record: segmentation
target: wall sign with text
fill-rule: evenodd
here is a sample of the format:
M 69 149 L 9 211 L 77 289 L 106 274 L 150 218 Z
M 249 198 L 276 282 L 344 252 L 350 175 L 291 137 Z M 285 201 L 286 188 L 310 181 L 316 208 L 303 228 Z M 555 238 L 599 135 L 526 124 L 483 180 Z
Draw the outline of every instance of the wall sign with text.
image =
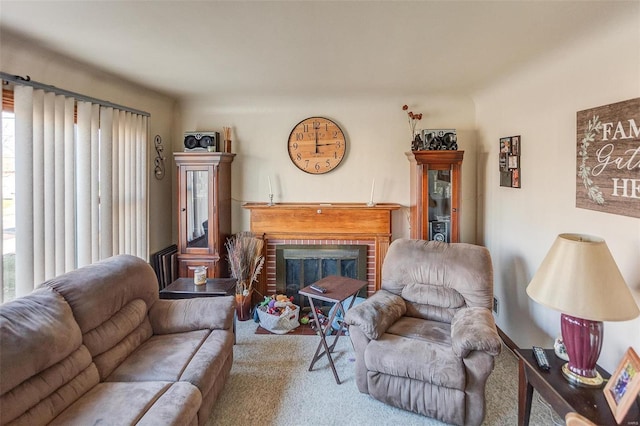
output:
M 629 100 L 577 112 L 577 148 L 576 207 L 627 216 L 640 218 L 640 97 Z

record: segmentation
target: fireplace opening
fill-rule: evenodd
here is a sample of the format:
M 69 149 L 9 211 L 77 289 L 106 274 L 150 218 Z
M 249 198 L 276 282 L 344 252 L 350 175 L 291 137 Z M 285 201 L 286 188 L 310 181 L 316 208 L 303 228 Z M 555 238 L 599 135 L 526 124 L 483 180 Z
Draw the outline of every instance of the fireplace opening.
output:
M 307 299 L 298 294 L 299 289 L 309 285 L 327 276 L 334 275 L 342 276 L 367 281 L 367 245 L 293 245 L 284 244 L 276 246 L 276 293 L 284 294 L 289 297 L 293 296 L 295 304 L 304 307 Z M 366 298 L 367 292 L 366 287 L 361 290 L 357 296 Z M 321 302 L 320 306 L 330 307 L 331 303 Z

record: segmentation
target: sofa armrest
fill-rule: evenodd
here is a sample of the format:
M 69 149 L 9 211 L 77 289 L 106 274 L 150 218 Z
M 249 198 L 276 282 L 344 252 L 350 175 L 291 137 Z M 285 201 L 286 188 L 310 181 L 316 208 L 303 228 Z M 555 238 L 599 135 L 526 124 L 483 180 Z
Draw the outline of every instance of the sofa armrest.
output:
M 149 312 L 149 318 L 154 334 L 165 334 L 182 332 L 205 329 L 232 329 L 235 306 L 235 298 L 231 296 L 221 297 L 197 298 L 173 300 L 160 299 L 153 304 Z
M 380 290 L 365 301 L 347 311 L 345 318 L 345 322 L 351 326 L 358 326 L 369 339 L 375 340 L 379 337 L 395 322 L 406 313 L 406 305 L 403 299 L 399 296 L 384 290 Z
M 451 337 L 453 350 L 456 355 L 465 358 L 470 352 L 475 350 L 482 351 L 494 356 L 498 355 L 501 352 L 502 342 L 497 332 L 496 326 L 492 315 L 489 309 L 479 307 L 461 308 L 454 316 L 451 323 Z

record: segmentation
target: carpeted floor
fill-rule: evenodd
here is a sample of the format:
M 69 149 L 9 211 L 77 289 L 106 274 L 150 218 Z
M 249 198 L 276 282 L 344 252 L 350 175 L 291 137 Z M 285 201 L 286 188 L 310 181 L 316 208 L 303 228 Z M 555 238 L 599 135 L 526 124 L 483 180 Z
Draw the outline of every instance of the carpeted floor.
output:
M 257 324 L 251 320 L 237 323 L 237 343 L 234 349 L 234 362 L 230 377 L 215 406 L 207 426 L 240 425 L 276 425 L 280 426 L 297 425 L 363 425 L 444 425 L 440 422 L 388 406 L 358 391 L 354 383 L 353 350 L 349 338 L 341 337 L 335 350 L 334 359 L 342 385 L 337 385 L 325 357 L 318 361 L 312 372 L 308 371 L 309 362 L 319 342 L 319 337 L 312 335 L 288 335 L 256 334 Z M 484 425 L 517 425 L 517 391 L 518 385 L 517 358 L 504 346 L 502 353 L 497 357 L 496 366 L 487 384 L 487 414 Z M 562 420 L 538 399 L 537 392 L 534 396 L 530 425 L 542 425 L 565 424 Z

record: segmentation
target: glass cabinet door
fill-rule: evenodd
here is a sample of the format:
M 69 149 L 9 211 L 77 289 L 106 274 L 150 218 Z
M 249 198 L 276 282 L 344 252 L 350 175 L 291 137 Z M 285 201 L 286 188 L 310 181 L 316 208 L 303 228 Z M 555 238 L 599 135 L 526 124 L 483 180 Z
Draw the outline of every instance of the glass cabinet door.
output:
M 452 175 L 451 169 L 446 170 L 428 170 L 428 210 L 429 240 L 433 240 L 445 242 L 451 242 L 451 219 L 452 197 Z
M 208 248 L 208 243 L 209 192 L 209 174 L 208 170 L 186 170 L 186 180 L 186 238 L 187 248 Z

